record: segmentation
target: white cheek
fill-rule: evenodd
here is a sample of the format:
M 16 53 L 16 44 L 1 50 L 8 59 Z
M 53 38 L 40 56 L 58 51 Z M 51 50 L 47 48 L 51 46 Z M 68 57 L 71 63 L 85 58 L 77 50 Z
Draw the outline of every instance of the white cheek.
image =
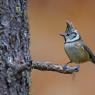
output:
M 67 38 L 66 42 L 72 42 L 77 40 L 80 39 L 80 35 L 77 35 L 75 38 L 71 39 Z
M 80 37 L 78 34 L 76 37 L 71 40 L 71 41 L 75 41 L 79 39 Z

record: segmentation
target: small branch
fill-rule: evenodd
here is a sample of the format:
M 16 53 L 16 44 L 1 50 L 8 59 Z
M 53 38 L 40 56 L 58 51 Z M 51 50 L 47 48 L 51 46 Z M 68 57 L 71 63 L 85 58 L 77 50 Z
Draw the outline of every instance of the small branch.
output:
M 53 71 L 66 74 L 72 74 L 74 72 L 78 72 L 79 70 L 79 66 L 75 67 L 71 67 L 66 65 L 60 64 L 55 64 L 47 62 L 36 61 L 32 61 L 32 67 L 33 69 L 37 69 L 43 71 Z
M 33 69 L 37 69 L 43 71 L 56 71 L 60 73 L 61 73 L 65 72 L 63 70 L 63 65 L 56 64 L 52 64 L 48 62 L 43 62 L 37 61 L 33 61 L 32 63 L 32 67 Z

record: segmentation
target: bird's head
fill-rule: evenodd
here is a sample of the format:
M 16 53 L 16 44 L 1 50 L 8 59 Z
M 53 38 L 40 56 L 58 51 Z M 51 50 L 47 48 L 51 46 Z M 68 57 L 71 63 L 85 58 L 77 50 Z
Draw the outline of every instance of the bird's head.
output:
M 66 29 L 64 33 L 60 34 L 60 36 L 63 36 L 66 44 L 67 43 L 68 43 L 76 41 L 82 38 L 81 37 L 80 35 L 73 25 L 72 22 L 68 21 L 66 22 L 67 26 Z

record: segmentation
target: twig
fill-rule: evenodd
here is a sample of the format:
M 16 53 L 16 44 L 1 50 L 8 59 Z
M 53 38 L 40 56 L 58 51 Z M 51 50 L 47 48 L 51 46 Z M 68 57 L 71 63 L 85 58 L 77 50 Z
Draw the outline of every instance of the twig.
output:
M 66 74 L 72 74 L 74 72 L 78 72 L 79 71 L 79 67 L 72 67 L 61 64 L 54 64 L 49 62 L 45 62 L 41 61 L 43 62 L 39 61 L 32 61 L 32 67 L 33 69 L 37 69 L 43 71 L 53 71 Z

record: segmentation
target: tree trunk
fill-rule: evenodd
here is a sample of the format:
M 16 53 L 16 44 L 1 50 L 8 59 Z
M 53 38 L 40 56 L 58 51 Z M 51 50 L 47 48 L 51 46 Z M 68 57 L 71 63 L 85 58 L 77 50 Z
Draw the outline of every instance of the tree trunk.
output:
M 20 72 L 18 68 L 18 64 L 24 65 L 22 64 L 28 64 L 30 59 L 31 59 L 29 52 L 29 34 L 28 29 L 27 12 L 27 0 L 0 0 L 0 95 L 29 95 L 29 78 L 30 70 L 25 70 L 21 72 Z

